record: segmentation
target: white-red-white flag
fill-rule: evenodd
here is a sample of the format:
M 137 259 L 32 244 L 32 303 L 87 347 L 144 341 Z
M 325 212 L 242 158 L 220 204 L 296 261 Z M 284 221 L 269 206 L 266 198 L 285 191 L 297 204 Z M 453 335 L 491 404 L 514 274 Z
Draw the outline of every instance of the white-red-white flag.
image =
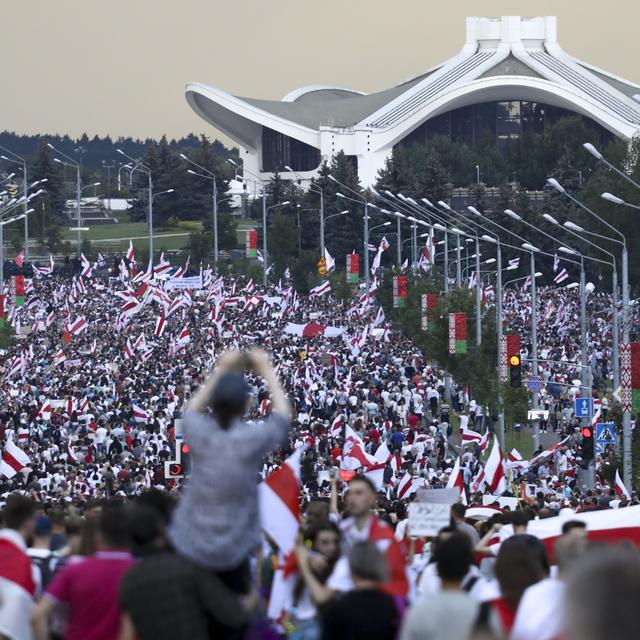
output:
M 313 288 L 309 292 L 309 297 L 318 297 L 323 295 L 331 291 L 331 286 L 330 281 L 327 281 Z
M 376 463 L 378 464 L 371 465 L 363 468 L 363 475 L 371 481 L 375 487 L 377 491 L 382 490 L 384 485 L 384 472 L 386 465 L 382 463 Z
M 330 430 L 330 436 L 334 438 L 340 437 L 342 435 L 343 425 L 342 419 L 342 415 L 338 415 L 334 420 L 331 425 Z
M 630 500 L 631 496 L 620 476 L 618 468 L 616 471 L 614 488 L 615 492 L 618 496 L 624 497 L 628 500 Z
M 131 239 L 130 239 L 129 243 L 129 247 L 126 253 L 126 259 L 131 263 L 135 264 L 135 254 L 133 245 Z
M 91 264 L 87 258 L 86 258 L 82 252 L 81 257 L 81 267 L 82 269 L 81 274 L 83 277 L 92 278 L 92 271 Z
M 166 318 L 164 313 L 157 318 L 154 330 L 154 337 L 160 338 L 163 334 L 166 327 Z
M 458 457 L 455 462 L 454 466 L 451 472 L 447 483 L 446 488 L 456 488 L 460 490 L 460 495 L 463 504 L 467 504 L 466 493 L 465 491 L 463 477 L 460 464 L 460 458 Z
M 80 317 L 74 321 L 68 328 L 69 332 L 74 335 L 79 335 L 89 327 L 87 321 L 84 317 Z
M 149 414 L 135 403 L 132 405 L 134 421 L 139 422 L 147 422 L 149 419 Z
M 563 268 L 554 278 L 554 283 L 559 284 L 561 283 L 569 277 L 567 270 Z
M 485 466 L 485 482 L 492 494 L 499 495 L 507 489 L 507 484 L 504 463 L 497 437 L 494 436 L 494 440 L 493 445 Z
M 268 476 L 258 487 L 259 503 L 262 528 L 274 541 L 282 554 L 286 555 L 294 549 L 299 528 L 300 508 L 299 504 L 300 482 L 300 468 L 301 456 L 305 448 L 301 447 L 277 470 Z
M 0 473 L 9 478 L 14 476 L 30 463 L 29 456 L 11 440 L 6 440 L 5 445 L 0 462 Z
M 397 495 L 399 499 L 407 499 L 417 488 L 417 484 L 414 480 L 413 476 L 407 471 L 406 471 L 399 483 L 397 489 Z
M 125 359 L 129 360 L 134 358 L 134 350 L 129 338 L 128 338 L 126 342 L 125 349 L 124 351 Z
M 41 407 L 38 415 L 45 421 L 51 421 L 52 408 L 51 404 L 49 400 L 45 400 Z

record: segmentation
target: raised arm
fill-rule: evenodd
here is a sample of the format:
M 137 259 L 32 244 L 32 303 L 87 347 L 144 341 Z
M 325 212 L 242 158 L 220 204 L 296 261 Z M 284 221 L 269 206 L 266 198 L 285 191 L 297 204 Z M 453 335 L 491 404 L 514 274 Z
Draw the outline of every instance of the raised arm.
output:
M 267 382 L 271 395 L 272 410 L 290 420 L 291 418 L 290 406 L 281 384 L 266 352 L 256 349 L 248 353 L 249 363 L 253 371 Z

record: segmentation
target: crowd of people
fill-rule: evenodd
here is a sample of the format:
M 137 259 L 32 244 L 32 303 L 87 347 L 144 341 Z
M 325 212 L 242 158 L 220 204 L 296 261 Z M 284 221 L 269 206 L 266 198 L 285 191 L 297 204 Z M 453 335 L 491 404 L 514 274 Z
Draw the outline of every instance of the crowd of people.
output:
M 597 457 L 595 488 L 587 490 L 580 480 L 581 440 L 570 402 L 572 387 L 557 402 L 556 439 L 524 461 L 518 451 L 501 452 L 485 409 L 461 383 L 448 390 L 444 372 L 387 322 L 372 290 L 352 303 L 338 301 L 325 289 L 303 297 L 285 280 L 264 289 L 243 277 L 217 277 L 207 268 L 192 283 L 187 265 L 174 273 L 162 259 L 155 269 L 136 272 L 125 259 L 110 273 L 84 265 L 74 278 L 42 271 L 27 281 L 25 305 L 5 304 L 5 316 L 16 338 L 2 354 L 0 500 L 0 632 L 9 638 L 160 638 L 289 637 L 305 640 L 320 638 L 595 638 L 604 623 L 578 596 L 587 580 L 638 595 L 638 557 L 633 549 L 601 549 L 595 562 L 587 535 L 609 530 L 600 515 L 618 514 L 614 530 L 638 537 L 626 522 L 638 520 L 638 498 L 612 480 L 613 452 Z M 546 379 L 571 383 L 579 370 L 563 364 L 579 362 L 577 300 L 574 291 L 541 290 L 540 353 L 560 364 L 544 367 Z M 411 535 L 411 505 L 422 500 L 423 491 L 448 488 L 458 492 L 448 525 L 432 536 Z M 610 377 L 609 298 L 603 294 L 591 298 L 589 355 L 596 374 Z M 527 342 L 527 292 L 508 290 L 505 300 L 505 322 Z M 186 481 L 166 473 L 167 464 L 185 452 L 188 444 L 191 471 Z M 627 613 L 621 611 L 609 637 L 622 638 Z M 276 499 L 272 511 L 258 508 L 266 492 Z M 281 529 L 293 513 L 295 535 Z M 614 581 L 614 567 L 621 567 L 621 582 Z

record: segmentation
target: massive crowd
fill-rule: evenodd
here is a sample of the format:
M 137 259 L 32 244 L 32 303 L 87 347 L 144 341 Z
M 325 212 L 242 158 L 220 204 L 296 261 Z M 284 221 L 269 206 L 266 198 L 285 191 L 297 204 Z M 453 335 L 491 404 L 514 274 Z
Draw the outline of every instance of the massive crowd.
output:
M 445 373 L 386 321 L 372 291 L 347 304 L 325 291 L 302 297 L 287 280 L 264 289 L 244 278 L 220 277 L 200 268 L 202 286 L 187 287 L 188 264 L 170 279 L 175 288 L 153 275 L 171 270 L 162 260 L 156 272 L 135 271 L 123 260 L 110 272 L 83 267 L 73 278 L 43 271 L 27 281 L 25 306 L 6 305 L 6 317 L 17 337 L 2 354 L 0 409 L 2 531 L 0 535 L 0 632 L 10 638 L 204 638 L 209 637 L 400 638 L 597 638 L 604 622 L 577 595 L 587 579 L 638 596 L 638 557 L 630 549 L 587 553 L 587 536 L 637 538 L 638 499 L 612 480 L 613 450 L 597 457 L 595 489 L 587 490 L 580 479 L 581 441 L 571 406 L 580 368 L 564 364 L 579 362 L 577 296 L 573 289 L 540 289 L 540 357 L 559 364 L 543 364 L 544 378 L 565 384 L 561 398 L 549 396 L 553 417 L 548 427 L 558 434 L 526 460 L 516 451 L 500 452 L 487 412 L 466 388 L 454 381 L 450 399 L 445 394 Z M 447 487 L 459 492 L 448 523 L 433 537 L 411 535 L 410 504 L 422 501 L 425 490 Z M 590 301 L 589 356 L 595 374 L 605 379 L 611 375 L 609 296 L 595 293 Z M 505 299 L 505 324 L 523 335 L 523 351 L 527 353 L 528 292 L 508 289 Z M 240 409 L 216 393 L 208 374 L 215 363 L 222 370 L 226 358 L 229 386 L 248 399 Z M 165 463 L 175 459 L 182 436 L 190 449 L 192 476 L 185 482 L 165 476 Z M 273 509 L 261 510 L 262 536 L 258 519 L 258 485 L 268 488 Z M 607 636 L 622 638 L 627 614 L 619 613 Z M 285 513 L 295 516 L 294 536 L 282 531 Z M 225 411 L 248 423 L 232 427 L 219 418 Z M 619 584 L 611 578 L 612 567 L 623 567 Z M 209 400 L 218 406 L 212 418 L 205 417 Z M 271 355 L 272 368 L 256 347 Z M 604 396 L 601 413 L 613 399 Z

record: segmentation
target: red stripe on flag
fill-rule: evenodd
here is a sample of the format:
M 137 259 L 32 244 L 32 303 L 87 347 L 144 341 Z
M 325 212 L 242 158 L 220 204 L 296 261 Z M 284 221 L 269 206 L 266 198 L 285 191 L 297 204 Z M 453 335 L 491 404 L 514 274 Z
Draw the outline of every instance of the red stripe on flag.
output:
M 298 481 L 293 471 L 289 465 L 285 464 L 267 478 L 265 482 L 278 496 L 287 507 L 295 518 L 299 518 L 299 496 Z
M 21 463 L 8 452 L 5 450 L 2 455 L 2 460 L 8 465 L 13 468 L 17 472 L 19 472 L 26 466 Z

